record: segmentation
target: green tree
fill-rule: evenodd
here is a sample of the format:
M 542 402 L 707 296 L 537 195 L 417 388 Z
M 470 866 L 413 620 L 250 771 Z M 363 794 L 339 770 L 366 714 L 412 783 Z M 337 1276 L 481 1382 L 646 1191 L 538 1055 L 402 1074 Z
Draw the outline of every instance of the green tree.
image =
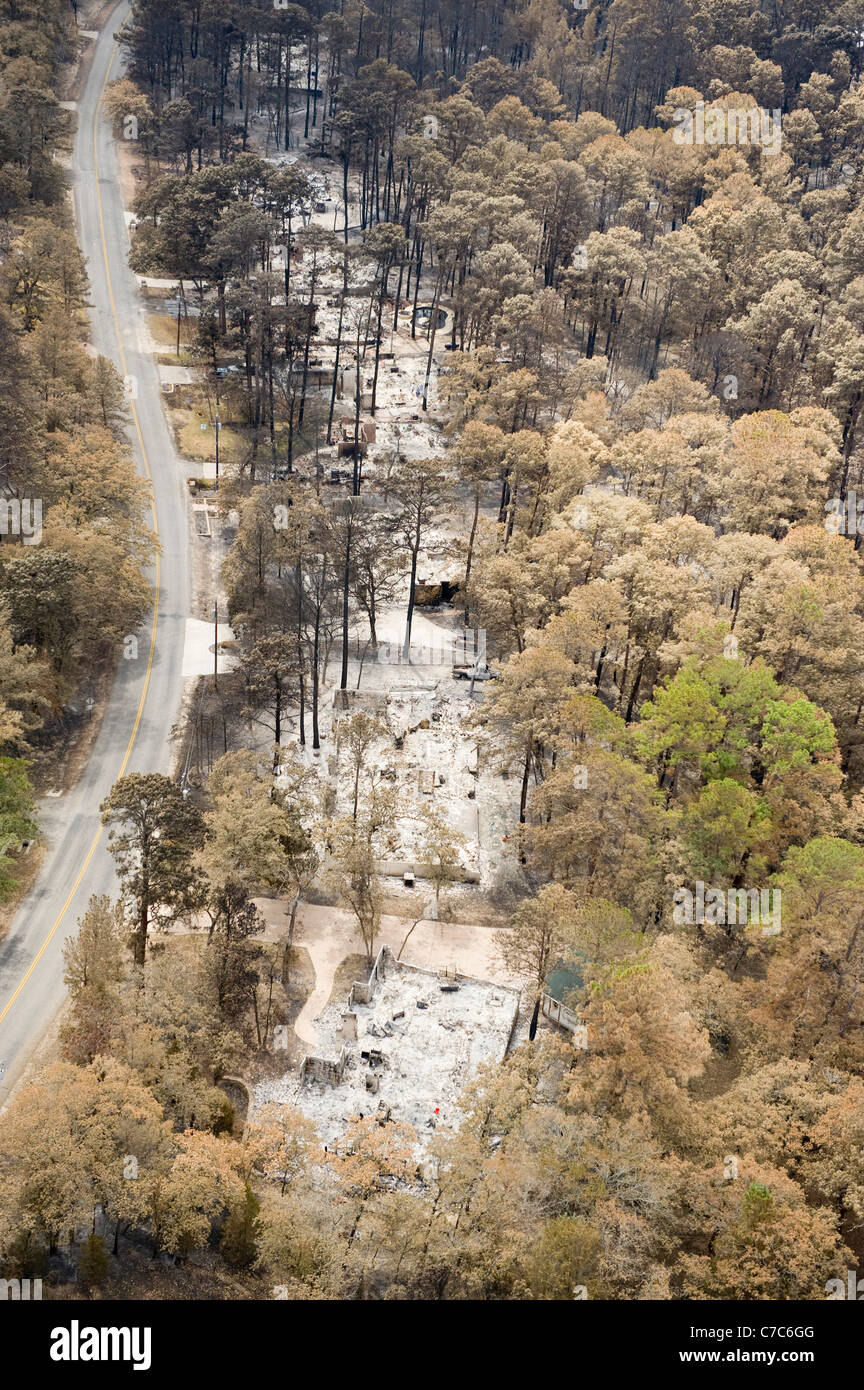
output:
M 34 797 L 24 760 L 0 756 L 0 901 L 13 896 L 17 883 L 13 871 L 14 861 L 24 841 L 31 840 L 37 833 Z
M 248 1269 L 257 1259 L 258 1216 L 261 1205 L 247 1181 L 241 1202 L 230 1209 L 225 1222 L 219 1248 L 222 1256 L 228 1264 L 237 1269 Z
M 79 1254 L 78 1261 L 78 1278 L 89 1292 L 103 1284 L 108 1272 L 110 1261 L 103 1239 L 99 1234 L 91 1232 Z
M 148 930 L 154 921 L 167 922 L 190 911 L 200 897 L 200 883 L 193 857 L 203 840 L 203 820 L 199 808 L 186 798 L 178 785 L 162 775 L 133 773 L 120 778 L 100 807 L 103 824 L 109 828 L 109 846 L 114 857 L 123 891 L 129 901 L 134 924 L 134 962 L 139 969 L 145 965 Z

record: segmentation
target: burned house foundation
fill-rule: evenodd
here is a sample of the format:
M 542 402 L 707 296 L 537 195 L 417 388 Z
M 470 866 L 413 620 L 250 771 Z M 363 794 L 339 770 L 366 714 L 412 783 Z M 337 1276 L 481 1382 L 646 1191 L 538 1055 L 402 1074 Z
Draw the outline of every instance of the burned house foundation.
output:
M 337 1145 L 353 1118 L 371 1116 L 412 1124 L 422 1145 L 438 1129 L 459 1127 L 458 1097 L 483 1063 L 502 1060 L 509 1049 L 517 1023 L 520 990 L 448 971 L 441 972 L 401 963 L 385 945 L 379 953 L 368 979 L 355 981 L 346 1001 L 329 1004 L 316 1023 L 322 1045 L 303 1059 L 299 1074 L 261 1083 L 255 1089 L 255 1106 L 275 1101 L 296 1106 L 314 1122 L 327 1145 Z

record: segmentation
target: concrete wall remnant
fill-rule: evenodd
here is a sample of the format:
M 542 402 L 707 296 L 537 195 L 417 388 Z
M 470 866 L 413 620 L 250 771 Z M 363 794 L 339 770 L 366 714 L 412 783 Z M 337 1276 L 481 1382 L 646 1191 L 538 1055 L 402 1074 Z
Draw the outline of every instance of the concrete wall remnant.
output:
M 307 1054 L 304 1058 L 301 1067 L 301 1086 L 309 1079 L 337 1086 L 342 1080 L 348 1055 L 344 1044 L 336 1061 Z

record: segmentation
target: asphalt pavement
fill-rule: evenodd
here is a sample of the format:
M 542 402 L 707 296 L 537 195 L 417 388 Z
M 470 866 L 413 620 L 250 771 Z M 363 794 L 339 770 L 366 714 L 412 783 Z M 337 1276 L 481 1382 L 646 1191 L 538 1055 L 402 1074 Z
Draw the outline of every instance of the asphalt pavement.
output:
M 79 242 L 86 257 L 90 288 L 91 343 L 127 378 L 130 401 L 129 440 L 139 471 L 151 478 L 161 556 L 151 575 L 157 597 L 154 612 L 136 635 L 137 655 L 120 659 L 110 700 L 88 761 L 75 786 L 61 796 L 42 800 L 40 820 L 47 849 L 38 879 L 21 906 L 0 949 L 0 1105 L 5 1101 L 64 1000 L 62 947 L 94 894 L 117 894 L 117 882 L 99 818 L 99 804 L 123 772 L 169 771 L 172 759 L 171 731 L 179 712 L 182 694 L 182 662 L 189 600 L 188 531 L 184 476 L 162 409 L 158 371 L 150 350 L 143 304 L 127 260 L 129 246 L 114 140 L 100 103 L 105 84 L 121 74 L 120 57 L 114 38 L 131 7 L 125 0 L 113 12 L 99 37 L 78 110 L 71 174 Z

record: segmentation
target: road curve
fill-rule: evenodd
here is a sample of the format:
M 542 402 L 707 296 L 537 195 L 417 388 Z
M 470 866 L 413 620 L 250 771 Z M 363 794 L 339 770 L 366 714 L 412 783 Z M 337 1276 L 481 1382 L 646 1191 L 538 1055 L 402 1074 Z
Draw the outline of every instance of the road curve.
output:
M 120 661 L 110 700 L 87 765 L 74 788 L 59 798 L 45 798 L 40 817 L 47 848 L 39 878 L 21 906 L 0 949 L 0 1103 L 4 1103 L 64 999 L 62 948 L 93 893 L 117 893 L 117 883 L 99 821 L 99 804 L 123 771 L 169 771 L 171 760 L 171 730 L 179 711 L 182 693 L 182 660 L 189 600 L 188 527 L 183 475 L 162 410 L 158 372 L 152 356 L 136 279 L 127 266 L 128 239 L 113 137 L 99 104 L 106 83 L 119 74 L 116 34 L 132 6 L 125 0 L 112 13 L 98 39 L 85 88 L 78 105 L 78 124 L 72 159 L 72 176 L 77 230 L 90 281 L 91 342 L 134 382 L 129 441 L 139 471 L 151 478 L 161 558 L 152 575 L 156 600 L 152 614 L 137 636 L 138 658 Z

